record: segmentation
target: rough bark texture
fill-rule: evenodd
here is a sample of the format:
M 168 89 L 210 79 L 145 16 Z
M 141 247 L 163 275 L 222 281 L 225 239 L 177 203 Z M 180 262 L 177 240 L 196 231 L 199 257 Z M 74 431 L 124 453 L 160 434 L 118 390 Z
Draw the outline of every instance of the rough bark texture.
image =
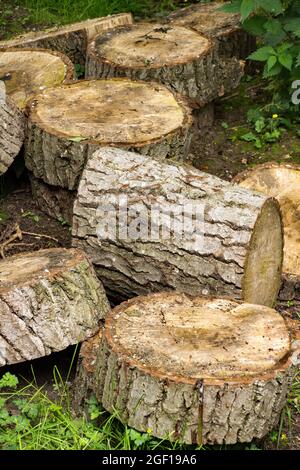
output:
M 229 295 L 253 303 L 272 305 L 277 296 L 280 283 L 282 260 L 282 229 L 280 213 L 277 202 L 271 198 L 234 186 L 218 178 L 189 167 L 159 162 L 143 156 L 118 149 L 104 148 L 97 151 L 89 160 L 81 180 L 74 206 L 73 233 L 74 246 L 82 247 L 92 259 L 98 274 L 111 293 L 122 298 L 168 288 L 195 294 Z
M 85 21 L 62 27 L 52 28 L 45 31 L 31 32 L 7 41 L 0 41 L 0 49 L 13 47 L 24 48 L 42 48 L 55 50 L 67 55 L 72 61 L 75 64 L 85 65 L 87 44 L 96 34 L 114 27 L 121 25 L 131 24 L 133 20 L 131 13 L 124 13 Z
M 55 51 L 51 51 L 43 49 L 9 49 L 5 51 L 0 51 L 0 76 L 7 76 L 6 87 L 7 93 L 17 106 L 21 109 L 25 109 L 27 102 L 31 99 L 38 93 L 47 88 L 59 85 L 74 78 L 74 68 L 72 63 L 67 56 Z
M 244 72 L 244 63 L 234 58 L 224 58 L 220 57 L 210 40 L 196 32 L 186 28 L 147 23 L 140 23 L 114 29 L 99 35 L 89 43 L 87 53 L 86 76 L 90 78 L 100 78 L 123 77 L 134 79 L 157 81 L 186 96 L 204 105 L 221 96 L 225 93 L 237 87 Z
M 6 171 L 13 162 L 20 150 L 25 140 L 25 117 L 21 111 L 20 112 L 6 95 L 5 87 L 4 83 L 0 81 L 0 175 L 6 172 Z
M 76 191 L 72 191 L 62 188 L 48 185 L 41 180 L 36 178 L 30 173 L 30 180 L 32 195 L 41 210 L 50 216 L 62 222 L 65 221 L 70 225 L 72 225 L 73 211 L 73 206 L 76 194 Z
M 220 54 L 227 57 L 237 57 L 241 59 L 246 59 L 251 52 L 255 49 L 255 38 L 246 33 L 241 26 L 239 14 L 234 14 L 217 11 L 221 6 L 219 2 L 213 2 L 209 4 L 192 5 L 186 8 L 178 10 L 167 17 L 167 21 L 173 25 L 188 27 L 208 37 L 216 43 Z
M 157 83 L 134 82 L 126 79 L 112 79 L 110 80 L 82 81 L 53 88 L 45 93 L 35 97 L 28 122 L 28 134 L 25 146 L 25 164 L 34 175 L 49 184 L 72 190 L 76 188 L 87 160 L 97 148 L 106 145 L 134 150 L 158 159 L 173 158 L 178 160 L 186 158 L 188 153 L 192 134 L 193 123 L 192 112 L 183 99 Z
M 110 309 L 102 284 L 97 278 L 91 265 L 82 252 L 72 249 L 48 249 L 22 255 L 16 255 L 6 259 L 0 263 L 0 366 L 38 358 L 63 349 L 91 337 L 98 331 L 100 322 Z
M 270 162 L 255 167 L 238 175 L 235 180 L 240 186 L 263 193 L 276 198 L 280 205 L 283 218 L 285 243 L 284 248 L 283 275 L 283 284 L 279 296 L 279 300 L 291 300 L 300 301 L 300 240 L 299 236 L 300 230 L 300 166 L 283 163 Z
M 105 330 L 82 348 L 80 364 L 77 377 L 82 386 L 75 400 L 77 404 L 83 400 L 83 390 L 93 390 L 97 398 L 108 412 L 117 411 L 119 420 L 143 433 L 150 429 L 155 437 L 181 441 L 187 444 L 234 444 L 238 442 L 249 442 L 256 438 L 261 439 L 276 425 L 285 402 L 288 388 L 298 363 L 299 345 L 294 352 L 290 342 L 288 330 L 282 317 L 273 310 L 266 307 L 240 303 L 224 299 L 192 298 L 178 293 L 170 294 L 163 293 L 133 299 L 115 308 L 107 317 Z

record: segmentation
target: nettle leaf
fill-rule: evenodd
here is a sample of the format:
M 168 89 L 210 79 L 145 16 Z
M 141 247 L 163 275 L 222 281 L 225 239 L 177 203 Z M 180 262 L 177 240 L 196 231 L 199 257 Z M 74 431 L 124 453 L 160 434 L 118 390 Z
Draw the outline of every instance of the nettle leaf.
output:
M 260 36 L 264 34 L 265 34 L 264 24 L 266 23 L 266 18 L 262 16 L 253 16 L 255 17 L 247 18 L 243 23 L 243 27 L 247 32 L 256 36 Z
M 293 47 L 293 44 L 289 43 L 284 43 L 280 45 L 277 49 L 278 53 L 281 54 L 290 49 Z
M 275 55 L 276 55 L 276 53 L 273 47 L 269 46 L 265 46 L 258 49 L 258 50 L 249 55 L 248 59 L 259 61 L 267 61 L 270 56 Z
M 274 66 L 277 62 L 277 56 L 273 55 L 268 58 L 267 65 L 268 71 L 270 71 Z
M 267 64 L 265 65 L 263 74 L 263 78 L 267 78 L 278 75 L 282 70 L 282 66 L 278 61 L 269 71 Z
M 242 2 L 242 0 L 234 0 L 228 4 L 220 6 L 217 11 L 221 11 L 229 13 L 240 13 L 241 6 Z
M 291 17 L 286 19 L 285 18 L 284 25 L 286 31 L 294 33 L 295 35 L 300 37 L 300 18 L 298 17 Z
M 244 20 L 249 17 L 249 15 L 255 11 L 256 9 L 256 5 L 255 0 L 242 0 L 242 2 L 240 10 L 242 20 Z
M 277 19 L 270 19 L 265 22 L 264 27 L 266 33 L 265 36 L 265 42 L 266 42 L 271 45 L 275 45 L 279 43 L 284 40 L 286 36 L 286 32 L 283 29 L 281 21 Z
M 282 53 L 284 54 L 279 54 L 278 59 L 281 65 L 287 69 L 291 71 L 293 63 L 293 57 L 291 54 L 287 53 Z
M 250 122 L 254 122 L 258 120 L 264 116 L 259 108 L 251 108 L 247 113 L 247 120 Z
M 265 11 L 276 15 L 282 13 L 284 10 L 281 0 L 256 0 L 257 5 Z

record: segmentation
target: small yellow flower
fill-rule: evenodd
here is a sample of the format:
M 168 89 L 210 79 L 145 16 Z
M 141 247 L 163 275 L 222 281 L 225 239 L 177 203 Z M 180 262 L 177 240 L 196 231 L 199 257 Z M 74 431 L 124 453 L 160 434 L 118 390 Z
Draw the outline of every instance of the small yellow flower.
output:
M 152 434 L 153 430 L 149 428 L 148 427 L 147 432 L 148 434 Z
M 272 117 L 273 119 L 277 119 L 278 118 L 278 114 L 273 114 Z

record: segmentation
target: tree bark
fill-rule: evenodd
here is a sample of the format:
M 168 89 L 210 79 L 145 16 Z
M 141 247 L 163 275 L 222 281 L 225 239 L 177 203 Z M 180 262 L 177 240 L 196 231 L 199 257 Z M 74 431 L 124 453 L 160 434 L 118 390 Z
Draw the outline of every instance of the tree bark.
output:
M 276 299 L 280 284 L 283 246 L 281 217 L 277 201 L 273 199 L 233 185 L 216 177 L 199 171 L 191 167 L 155 161 L 147 157 L 117 149 L 104 148 L 97 151 L 89 160 L 82 176 L 74 206 L 73 229 L 73 244 L 84 249 L 92 260 L 101 279 L 111 294 L 122 299 L 158 290 L 175 289 L 192 294 L 227 295 L 254 303 L 272 305 Z
M 0 50 L 0 76 L 6 76 L 6 92 L 18 107 L 20 109 L 25 109 L 28 101 L 43 90 L 50 87 L 59 85 L 66 81 L 74 78 L 74 68 L 68 57 L 60 53 L 43 49 L 9 49 L 4 51 Z
M 89 390 L 93 389 L 96 397 L 107 411 L 114 412 L 123 423 L 142 432 L 151 432 L 155 437 L 181 441 L 187 444 L 233 444 L 262 438 L 277 424 L 286 399 L 287 392 L 298 363 L 299 348 L 292 352 L 288 329 L 282 317 L 274 310 L 267 307 L 241 303 L 226 299 L 191 297 L 177 293 L 161 293 L 133 299 L 120 305 L 110 312 L 106 320 L 106 327 L 82 349 L 78 378 Z M 98 348 L 94 347 L 98 340 Z
M 21 111 L 20 112 L 6 95 L 4 82 L 0 81 L 0 175 L 4 174 L 13 162 L 20 150 L 25 140 L 25 117 Z
M 285 164 L 287 163 L 279 164 L 275 162 L 270 162 L 265 164 L 259 165 L 236 176 L 234 181 L 242 187 L 248 188 L 268 195 L 276 198 L 279 202 L 283 218 L 284 232 L 284 241 L 283 284 L 279 296 L 279 300 L 291 300 L 300 301 L 300 243 L 299 239 L 300 227 L 300 169 L 299 165 Z
M 36 178 L 30 173 L 30 180 L 32 195 L 37 204 L 42 211 L 51 217 L 58 220 L 63 223 L 65 222 L 72 226 L 73 211 L 73 207 L 76 194 L 76 191 L 72 191 L 62 188 L 48 185 L 41 180 Z
M 56 27 L 43 31 L 31 32 L 7 41 L 0 41 L 0 49 L 13 47 L 24 48 L 43 48 L 58 51 L 68 56 L 74 64 L 85 65 L 87 44 L 95 35 L 114 27 L 121 25 L 131 24 L 133 20 L 131 13 L 124 13 L 85 21 L 61 27 Z
M 203 106 L 237 87 L 244 72 L 244 62 L 240 61 L 235 58 L 223 58 L 219 56 L 215 48 L 210 40 L 196 32 L 184 27 L 147 23 L 140 23 L 127 26 L 122 26 L 99 35 L 89 43 L 87 51 L 86 76 L 92 78 L 126 77 L 132 79 L 157 81 L 186 96 Z
M 237 57 L 241 59 L 246 59 L 251 52 L 255 49 L 256 42 L 254 37 L 249 35 L 243 29 L 240 20 L 240 14 L 235 14 L 216 11 L 221 7 L 220 2 L 213 2 L 208 4 L 192 5 L 186 8 L 180 9 L 176 11 L 167 17 L 167 21 L 172 25 L 188 27 L 208 37 L 217 44 L 220 55 L 227 57 Z
M 28 122 L 28 136 L 25 146 L 25 163 L 34 176 L 48 184 L 74 190 L 77 186 L 87 160 L 96 149 L 104 145 L 119 147 L 140 152 L 159 159 L 169 158 L 184 159 L 188 154 L 192 132 L 193 122 L 191 111 L 183 99 L 157 83 L 134 82 L 126 79 L 113 79 L 109 80 L 82 81 L 53 88 L 35 97 Z
M 0 263 L 0 366 L 35 359 L 66 348 L 70 345 L 80 342 L 92 336 L 98 331 L 100 323 L 110 309 L 102 284 L 97 278 L 91 265 L 82 252 L 72 249 L 49 249 L 36 252 L 13 256 L 6 259 Z

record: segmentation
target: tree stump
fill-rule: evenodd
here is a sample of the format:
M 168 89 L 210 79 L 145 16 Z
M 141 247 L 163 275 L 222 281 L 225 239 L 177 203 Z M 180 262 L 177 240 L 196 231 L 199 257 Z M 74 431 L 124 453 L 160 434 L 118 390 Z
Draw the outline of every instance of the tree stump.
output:
M 65 56 L 58 52 L 40 49 L 10 49 L 5 51 L 0 51 L 0 76 L 7 76 L 6 89 L 7 93 L 14 102 L 20 109 L 24 109 L 28 101 L 37 93 L 46 88 L 62 84 L 66 80 L 71 80 L 74 76 L 74 70 L 71 61 Z
M 157 83 L 135 82 L 125 79 L 112 79 L 108 80 L 82 81 L 53 88 L 35 97 L 28 122 L 28 137 L 25 147 L 25 161 L 28 168 L 38 178 L 49 184 L 66 188 L 72 190 L 76 188 L 87 158 L 100 146 L 106 145 L 133 149 L 156 158 L 166 158 L 185 159 L 188 153 L 193 122 L 190 110 L 183 99 Z
M 208 294 L 215 295 L 226 295 L 253 303 L 271 306 L 276 299 L 280 285 L 283 253 L 283 237 L 280 211 L 276 200 L 233 185 L 216 177 L 187 166 L 159 162 L 141 155 L 111 148 L 104 148 L 95 152 L 88 162 L 82 176 L 74 206 L 73 229 L 73 243 L 88 253 L 100 278 L 112 296 L 122 299 L 159 290 L 174 289 L 194 295 Z
M 251 52 L 255 49 L 255 38 L 249 35 L 244 31 L 240 22 L 240 15 L 218 11 L 223 4 L 219 2 L 213 2 L 208 4 L 202 4 L 192 5 L 186 8 L 180 9 L 168 16 L 167 21 L 172 25 L 188 27 L 208 37 L 217 43 L 219 52 L 222 56 L 231 57 L 237 57 L 241 59 L 246 59 Z
M 72 225 L 73 211 L 73 207 L 76 194 L 76 191 L 72 191 L 62 188 L 48 185 L 41 180 L 36 178 L 30 173 L 30 180 L 32 195 L 37 204 L 42 211 L 51 217 L 58 220 L 62 223 L 66 222 L 67 224 Z
M 93 388 L 96 397 L 108 412 L 117 412 L 118 418 L 125 424 L 143 432 L 150 430 L 155 437 L 181 441 L 187 444 L 234 444 L 238 442 L 249 442 L 256 438 L 261 439 L 276 425 L 285 402 L 287 391 L 298 362 L 299 349 L 292 353 L 289 333 L 283 318 L 274 310 L 267 307 L 238 302 L 229 299 L 193 297 L 178 293 L 161 293 L 132 299 L 118 306 L 109 313 L 106 319 L 105 327 L 81 352 L 80 372 L 81 382 Z M 98 348 L 94 347 L 97 340 Z
M 218 56 L 211 41 L 198 33 L 187 28 L 178 26 L 147 23 L 140 23 L 131 25 L 119 27 L 101 34 L 88 44 L 87 54 L 86 77 L 91 78 L 126 77 L 132 79 L 157 81 L 203 105 L 208 103 L 234 88 L 238 85 L 243 74 L 244 63 L 234 58 L 223 59 Z
M 68 56 L 74 64 L 85 66 L 87 44 L 96 34 L 114 27 L 121 25 L 131 24 L 133 20 L 131 13 L 124 13 L 85 21 L 68 25 L 67 26 L 51 28 L 44 31 L 31 32 L 7 41 L 0 41 L 0 49 L 13 47 L 18 48 L 43 48 L 58 51 Z
M 0 262 L 0 365 L 12 364 L 41 357 L 66 348 L 70 345 L 80 342 L 92 336 L 98 331 L 100 322 L 110 309 L 102 284 L 97 278 L 91 265 L 82 252 L 72 249 L 48 249 L 32 253 L 12 256 Z
M 279 202 L 283 216 L 284 234 L 284 242 L 283 283 L 279 296 L 281 300 L 295 300 L 300 302 L 300 167 L 295 165 L 271 162 L 265 164 L 259 165 L 252 169 L 242 173 L 235 178 L 235 182 L 241 186 L 253 190 L 258 191 L 276 198 Z
M 22 112 L 18 110 L 9 98 L 7 97 L 4 82 L 0 81 L 0 175 L 3 175 L 10 166 L 19 152 L 25 140 L 25 117 Z

